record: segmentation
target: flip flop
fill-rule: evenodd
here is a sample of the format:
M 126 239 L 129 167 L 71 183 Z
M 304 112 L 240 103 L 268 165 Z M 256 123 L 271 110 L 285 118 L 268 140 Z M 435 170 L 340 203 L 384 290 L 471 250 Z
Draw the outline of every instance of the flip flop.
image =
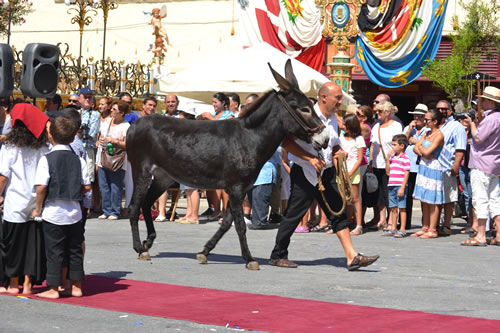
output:
M 487 243 L 485 242 L 481 242 L 474 237 L 473 237 L 461 243 L 461 245 L 466 246 L 474 246 L 483 247 L 487 246 Z

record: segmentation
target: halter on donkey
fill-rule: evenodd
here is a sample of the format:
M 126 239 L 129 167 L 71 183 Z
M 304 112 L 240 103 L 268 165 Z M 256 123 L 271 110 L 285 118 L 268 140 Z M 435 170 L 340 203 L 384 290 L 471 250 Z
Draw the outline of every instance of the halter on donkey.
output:
M 252 187 L 263 165 L 273 154 L 284 138 L 292 135 L 312 144 L 318 150 L 327 145 L 329 138 L 324 126 L 314 111 L 312 103 L 300 90 L 292 68 L 290 60 L 285 65 L 285 79 L 270 67 L 272 73 L 280 88 L 279 92 L 272 90 L 267 92 L 245 111 L 240 118 L 217 121 L 209 121 L 205 120 L 193 121 L 153 115 L 141 118 L 129 129 L 127 136 L 127 153 L 133 172 L 134 190 L 130 207 L 130 221 L 133 239 L 133 247 L 141 259 L 150 260 L 148 251 L 152 246 L 156 235 L 150 209 L 155 200 L 175 181 L 195 188 L 210 189 L 223 189 L 228 193 L 230 200 L 227 211 L 218 230 L 197 256 L 198 262 L 207 263 L 207 256 L 221 238 L 229 229 L 233 221 L 239 238 L 242 254 L 248 269 L 258 270 L 259 266 L 250 253 L 246 238 L 246 226 L 243 219 L 242 204 L 244 196 Z M 141 244 L 138 227 L 139 209 L 142 208 L 147 229 L 147 239 Z

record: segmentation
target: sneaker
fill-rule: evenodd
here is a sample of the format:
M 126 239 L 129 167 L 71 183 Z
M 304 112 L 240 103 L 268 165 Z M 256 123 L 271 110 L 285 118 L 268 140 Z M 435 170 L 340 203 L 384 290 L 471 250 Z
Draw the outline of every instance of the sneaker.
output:
M 438 234 L 441 236 L 450 236 L 451 234 L 451 229 L 449 227 L 443 226 L 438 229 Z
M 269 218 L 269 223 L 279 224 L 280 223 L 282 219 L 282 215 L 276 213 L 272 213 Z
M 249 226 L 248 224 L 248 229 L 255 230 L 266 230 L 278 228 L 279 227 L 275 224 L 266 224 L 258 225 L 250 224 Z
M 199 216 L 211 216 L 214 212 L 214 210 L 213 209 L 209 207 L 210 208 L 208 208 Z
M 244 220 L 246 225 L 251 225 L 252 223 L 251 219 L 250 219 L 245 216 L 244 215 Z

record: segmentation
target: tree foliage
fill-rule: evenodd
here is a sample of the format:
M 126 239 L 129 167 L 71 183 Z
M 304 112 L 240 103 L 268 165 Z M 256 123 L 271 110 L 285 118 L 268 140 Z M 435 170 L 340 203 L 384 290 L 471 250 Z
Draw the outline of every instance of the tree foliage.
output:
M 471 86 L 471 82 L 460 79 L 466 75 L 477 71 L 477 66 L 480 60 L 481 55 L 492 56 L 491 51 L 494 47 L 500 54 L 500 26 L 499 22 L 500 8 L 500 2 L 497 0 L 473 0 L 466 3 L 462 0 L 460 0 L 460 6 L 464 9 L 465 17 L 461 18 L 454 16 L 452 20 L 455 30 L 450 36 L 453 45 L 452 54 L 441 60 L 437 59 L 427 62 L 424 72 L 425 76 L 434 81 L 434 85 L 442 89 L 448 94 L 450 98 L 458 98 L 465 99 L 469 94 L 469 90 Z
M 26 22 L 26 16 L 32 11 L 32 7 L 33 3 L 28 0 L 14 0 L 13 4 L 11 25 L 20 25 Z M 4 36 L 8 34 L 9 14 L 10 8 L 8 0 L 0 0 L 0 36 Z M 5 6 L 1 5 L 5 4 Z

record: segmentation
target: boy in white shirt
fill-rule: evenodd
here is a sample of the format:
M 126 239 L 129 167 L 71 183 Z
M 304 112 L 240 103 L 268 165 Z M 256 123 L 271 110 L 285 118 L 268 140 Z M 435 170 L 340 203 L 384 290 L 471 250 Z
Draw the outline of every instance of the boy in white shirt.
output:
M 47 124 L 49 139 L 53 146 L 51 152 L 41 158 L 38 165 L 35 179 L 36 193 L 36 207 L 33 211 L 33 216 L 42 218 L 47 261 L 47 283 L 49 290 L 36 295 L 40 297 L 56 299 L 60 296 L 59 287 L 63 285 L 63 276 L 67 275 L 72 282 L 72 286 L 63 290 L 60 294 L 78 297 L 82 296 L 82 282 L 84 277 L 83 262 L 83 251 L 82 247 L 83 237 L 82 215 L 80 201 L 83 193 L 87 192 L 91 189 L 86 162 L 72 151 L 69 145 L 73 140 L 78 129 L 73 121 L 65 117 L 59 117 Z

